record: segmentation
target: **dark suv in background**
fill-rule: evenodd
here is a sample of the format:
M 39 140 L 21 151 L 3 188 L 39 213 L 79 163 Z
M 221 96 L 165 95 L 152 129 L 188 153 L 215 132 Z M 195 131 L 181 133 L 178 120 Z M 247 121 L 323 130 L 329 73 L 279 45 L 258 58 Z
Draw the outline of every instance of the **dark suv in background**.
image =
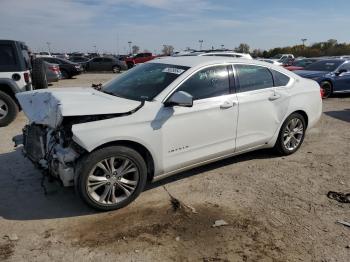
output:
M 58 64 L 62 75 L 62 78 L 67 78 L 65 79 L 71 78 L 76 75 L 80 75 L 83 70 L 83 69 L 82 65 L 70 61 L 65 59 L 60 58 L 48 57 L 42 57 L 39 59 L 41 59 L 49 63 L 56 64 Z

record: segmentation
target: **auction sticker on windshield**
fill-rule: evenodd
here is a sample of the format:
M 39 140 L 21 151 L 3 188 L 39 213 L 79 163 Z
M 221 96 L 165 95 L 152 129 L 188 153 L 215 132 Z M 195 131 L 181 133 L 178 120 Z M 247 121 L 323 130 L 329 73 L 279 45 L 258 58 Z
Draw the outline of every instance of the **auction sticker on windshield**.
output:
M 175 68 L 164 68 L 162 72 L 175 74 L 179 75 L 181 74 L 186 70 Z

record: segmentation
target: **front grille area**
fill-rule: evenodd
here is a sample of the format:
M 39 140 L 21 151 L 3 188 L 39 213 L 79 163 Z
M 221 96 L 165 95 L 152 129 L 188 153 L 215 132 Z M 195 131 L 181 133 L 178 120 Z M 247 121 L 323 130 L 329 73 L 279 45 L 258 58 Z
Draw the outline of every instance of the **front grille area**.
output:
M 45 149 L 46 133 L 43 127 L 42 127 L 38 125 L 31 124 L 33 125 L 28 125 L 24 128 L 23 133 L 23 137 L 24 151 L 26 155 L 31 161 L 36 162 L 44 158 L 45 154 Z

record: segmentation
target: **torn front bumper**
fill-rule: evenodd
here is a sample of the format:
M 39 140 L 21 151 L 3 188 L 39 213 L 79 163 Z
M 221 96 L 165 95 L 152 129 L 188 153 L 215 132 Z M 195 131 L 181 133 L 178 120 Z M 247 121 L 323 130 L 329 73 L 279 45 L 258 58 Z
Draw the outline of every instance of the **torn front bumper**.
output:
M 52 130 L 39 125 L 32 124 L 26 126 L 23 130 L 23 135 L 14 136 L 13 140 L 16 146 L 23 144 L 23 154 L 40 170 L 51 176 L 60 180 L 64 186 L 72 186 L 74 181 L 75 167 L 75 162 L 80 155 L 71 148 L 62 146 L 54 135 Z

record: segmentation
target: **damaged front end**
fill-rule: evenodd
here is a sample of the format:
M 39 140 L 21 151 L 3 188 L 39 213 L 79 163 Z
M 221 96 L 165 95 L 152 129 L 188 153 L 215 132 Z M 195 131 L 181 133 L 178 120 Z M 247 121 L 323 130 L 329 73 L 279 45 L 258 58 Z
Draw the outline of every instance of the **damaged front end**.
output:
M 38 169 L 42 170 L 45 175 L 49 175 L 60 180 L 64 186 L 72 186 L 74 183 L 74 177 L 77 158 L 86 152 L 72 140 L 70 132 L 65 131 L 63 127 L 56 130 L 42 125 L 34 124 L 24 126 L 22 139 L 18 136 L 13 139 L 16 145 L 23 143 L 23 152 L 25 156 L 31 160 Z
M 99 121 L 132 114 L 139 110 L 144 104 L 144 102 L 129 100 L 114 96 L 88 88 L 66 88 L 64 89 L 38 90 L 30 92 L 23 92 L 16 95 L 22 109 L 31 123 L 24 127 L 22 135 L 12 138 L 16 146 L 23 144 L 23 154 L 33 162 L 36 167 L 43 171 L 44 175 L 48 175 L 60 180 L 64 186 L 72 186 L 78 163 L 82 156 L 89 152 L 73 140 L 72 126 L 95 121 Z

